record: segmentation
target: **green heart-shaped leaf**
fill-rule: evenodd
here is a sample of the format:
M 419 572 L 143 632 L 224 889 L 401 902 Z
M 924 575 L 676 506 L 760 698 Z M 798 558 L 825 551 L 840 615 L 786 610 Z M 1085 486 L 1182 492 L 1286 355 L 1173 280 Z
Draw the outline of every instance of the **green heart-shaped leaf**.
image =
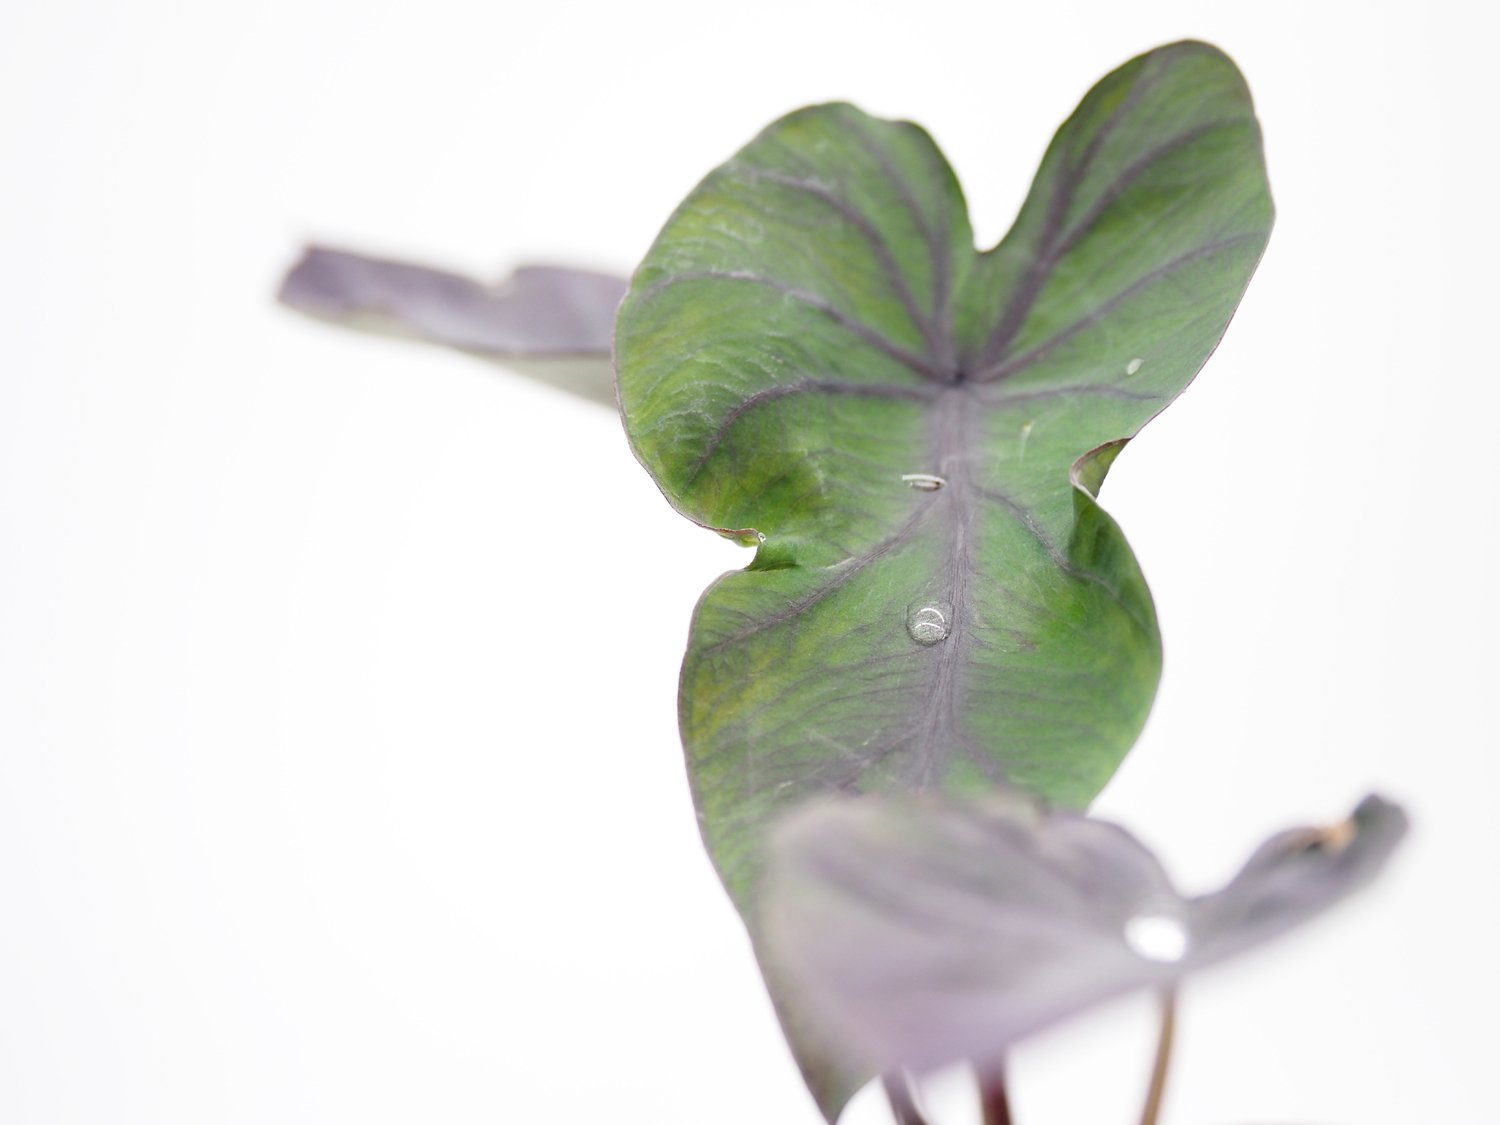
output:
M 751 567 L 715 582 L 697 608 L 682 677 L 681 724 L 705 839 L 728 888 L 755 931 L 753 896 L 766 824 L 787 807 L 817 793 L 935 788 L 970 793 L 1009 781 L 1064 806 L 1084 806 L 1108 779 L 1142 728 L 1159 676 L 1160 644 L 1149 592 L 1121 532 L 1092 498 L 1119 448 L 1188 383 L 1218 342 L 1263 249 L 1273 220 L 1257 124 L 1243 79 L 1225 55 L 1201 43 L 1181 43 L 1140 56 L 1099 82 L 1055 137 L 1014 228 L 994 251 L 976 253 L 959 185 L 929 136 L 913 124 L 876 120 L 847 105 L 814 106 L 778 121 L 695 189 L 669 221 L 635 276 L 615 328 L 619 390 L 631 443 L 670 501 L 692 520 L 761 543 Z M 783 1004 L 798 1055 L 826 1111 L 836 1115 L 850 1081 L 817 1063 Z

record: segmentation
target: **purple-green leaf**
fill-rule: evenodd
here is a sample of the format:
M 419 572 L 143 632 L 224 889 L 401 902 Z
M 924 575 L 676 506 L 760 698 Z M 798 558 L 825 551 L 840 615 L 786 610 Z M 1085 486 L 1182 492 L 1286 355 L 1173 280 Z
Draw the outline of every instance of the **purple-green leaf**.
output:
M 616 359 L 625 424 L 635 451 L 671 503 L 692 520 L 760 545 L 749 569 L 725 575 L 706 592 L 694 617 L 681 679 L 680 720 L 704 838 L 726 885 L 756 934 L 755 890 L 766 826 L 787 809 L 821 794 L 937 788 L 970 794 L 1017 784 L 1060 806 L 1086 806 L 1138 737 L 1160 677 L 1160 641 L 1149 591 L 1124 536 L 1094 498 L 1119 449 L 1186 386 L 1219 342 L 1266 243 L 1273 218 L 1257 123 L 1244 81 L 1228 57 L 1203 43 L 1177 43 L 1136 58 L 1101 80 L 1055 136 L 1013 229 L 994 250 L 976 252 L 961 190 L 940 151 L 917 125 L 875 119 L 848 105 L 813 106 L 777 121 L 695 189 L 672 216 L 635 275 L 617 322 Z M 794 1050 L 823 1111 L 832 1118 L 863 1076 L 829 1065 L 799 1034 L 795 1000 L 772 984 Z
M 768 967 L 793 994 L 822 1050 L 850 1070 L 928 1069 L 964 1059 L 993 1064 L 1020 1037 L 1132 989 L 1170 986 L 1182 977 L 1302 924 L 1360 887 L 1378 872 L 1407 828 L 1402 810 L 1375 796 L 1362 801 L 1348 820 L 1327 829 L 1295 829 L 1268 839 L 1222 891 L 1186 898 L 1173 888 L 1156 857 L 1123 828 L 1067 811 L 1045 812 L 1021 794 L 1004 793 L 981 799 L 880 795 L 812 804 L 788 817 L 772 835 L 761 904 L 762 951 Z
M 763 827 L 777 812 L 819 792 L 943 786 L 980 791 L 1004 780 L 1068 807 L 1087 804 L 1139 734 L 1159 676 L 1159 639 L 1149 593 L 1124 538 L 1092 498 L 1122 444 L 1185 387 L 1218 342 L 1267 240 L 1271 217 L 1258 129 L 1242 77 L 1221 52 L 1192 42 L 1152 51 L 1102 80 L 1057 134 L 1014 229 L 994 251 L 977 254 L 956 179 L 929 137 L 914 125 L 876 120 L 847 105 L 813 107 L 783 118 L 706 179 L 675 212 L 635 275 L 618 318 L 616 348 L 621 403 L 634 449 L 670 500 L 700 524 L 764 539 L 750 568 L 721 577 L 699 604 L 682 673 L 681 722 L 707 841 L 730 888 L 744 904 Z

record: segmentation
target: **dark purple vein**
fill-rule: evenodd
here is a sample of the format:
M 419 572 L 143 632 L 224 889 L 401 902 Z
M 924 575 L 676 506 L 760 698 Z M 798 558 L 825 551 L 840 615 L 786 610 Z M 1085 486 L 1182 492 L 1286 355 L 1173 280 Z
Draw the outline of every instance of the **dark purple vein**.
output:
M 1053 263 L 1050 258 L 1052 245 L 1058 234 L 1067 205 L 1068 193 L 1073 190 L 1069 183 L 1070 174 L 1063 174 L 1056 180 L 1039 240 L 1038 249 L 1031 261 L 1016 291 L 989 338 L 975 365 L 983 369 L 997 363 L 1005 354 L 1034 305 Z
M 1065 165 L 1056 178 L 1033 256 L 1023 277 L 976 362 L 981 369 L 1000 363 L 1010 348 L 1029 314 L 1058 256 L 1057 244 L 1062 234 L 1063 221 L 1080 185 L 1104 143 L 1144 95 L 1155 86 L 1160 76 L 1152 58 L 1125 96 L 1094 132 L 1083 152 L 1074 160 L 1072 150 L 1064 159 Z
M 927 248 L 931 275 L 931 302 L 936 330 L 936 347 L 933 357 L 944 369 L 956 369 L 957 361 L 952 319 L 951 284 L 952 265 L 948 241 L 933 224 L 912 193 L 909 181 L 897 168 L 893 157 L 883 138 L 871 129 L 871 120 L 862 114 L 850 115 L 865 140 L 870 153 L 895 188 Z M 937 157 L 941 175 L 951 175 L 951 170 L 924 137 L 923 150 Z M 951 200 L 945 194 L 943 198 L 946 217 L 951 221 Z
M 867 384 L 848 381 L 806 378 L 795 382 L 775 385 L 748 395 L 726 413 L 708 439 L 701 454 L 688 469 L 684 486 L 690 485 L 721 446 L 730 431 L 743 415 L 753 409 L 784 398 L 807 393 L 900 400 L 930 401 L 941 393 L 941 388 L 928 383 L 906 386 L 887 384 Z
M 849 200 L 829 187 L 814 180 L 790 176 L 768 169 L 746 165 L 735 169 L 736 175 L 749 180 L 763 180 L 791 190 L 804 193 L 825 204 L 854 228 L 877 257 L 891 287 L 914 327 L 923 337 L 930 355 L 936 365 L 938 352 L 937 329 L 932 317 L 920 308 L 887 240 L 866 215 Z
M 1132 81 L 1131 88 L 1090 137 L 1088 143 L 1069 171 L 1069 194 L 1075 192 L 1103 146 L 1122 122 L 1134 109 L 1145 95 L 1155 89 L 1163 76 L 1167 58 L 1165 54 L 1158 53 L 1147 58 Z
M 835 592 L 872 564 L 909 541 L 933 509 L 931 505 L 919 503 L 897 531 L 859 555 L 826 569 L 833 572 L 829 581 L 789 603 L 776 613 L 757 618 L 754 623 L 703 648 L 700 655 L 707 656 L 762 632 L 790 621 Z
M 667 289 L 684 283 L 707 281 L 724 281 L 759 285 L 818 312 L 878 350 L 927 379 L 942 381 L 947 377 L 927 359 L 897 344 L 856 319 L 847 315 L 816 295 L 778 280 L 743 271 L 721 270 L 705 270 L 670 275 L 650 286 L 636 299 L 643 304 Z
M 979 768 L 992 783 L 1003 785 L 1011 783 L 995 761 L 990 749 L 980 742 L 960 731 L 954 730 L 953 736 L 957 744 L 964 750 L 966 759 Z
M 1144 275 L 1068 327 L 1027 351 L 976 374 L 973 381 L 982 383 L 993 382 L 1009 377 L 1029 366 L 1092 325 L 1141 290 L 1166 278 L 1183 266 L 1244 242 L 1263 238 L 1263 232 L 1248 232 L 1205 244 L 1181 255 Z
M 1071 571 L 1071 563 L 1036 519 L 1033 512 L 1009 495 L 998 490 L 975 486 L 975 490 L 980 496 L 1010 513 L 1044 550 L 1054 564 L 1066 571 Z
M 1007 511 L 1033 538 L 1042 548 L 1054 565 L 1060 570 L 1079 581 L 1094 585 L 1107 594 L 1144 633 L 1149 634 L 1153 631 L 1148 624 L 1139 619 L 1134 609 L 1125 600 L 1119 590 L 1098 574 L 1079 568 L 1053 540 L 1039 523 L 1031 510 L 1007 494 L 997 490 L 977 486 L 976 491 L 982 497 Z
M 1057 245 L 1050 255 L 1051 266 L 1072 250 L 1133 182 L 1137 179 L 1152 165 L 1221 128 L 1243 123 L 1253 123 L 1253 118 L 1243 115 L 1213 120 L 1186 131 L 1151 149 L 1129 165 L 1106 187 L 1089 211 L 1058 239 Z
M 977 414 L 972 410 L 967 391 L 957 387 L 939 402 L 932 424 L 933 460 L 948 483 L 943 492 L 949 497 L 943 507 L 948 519 L 946 598 L 953 610 L 949 636 L 939 643 L 933 682 L 917 746 L 915 781 L 921 789 L 933 784 L 940 758 L 952 753 L 953 734 L 959 729 L 957 694 L 958 668 L 970 646 L 974 617 L 972 538 L 976 517 L 972 462 Z

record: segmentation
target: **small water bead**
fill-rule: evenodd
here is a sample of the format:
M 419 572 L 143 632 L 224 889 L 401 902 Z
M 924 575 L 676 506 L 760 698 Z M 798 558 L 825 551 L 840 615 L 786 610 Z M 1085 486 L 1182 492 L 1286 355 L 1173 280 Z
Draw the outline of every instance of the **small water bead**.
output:
M 921 491 L 936 491 L 944 486 L 948 482 L 942 477 L 934 474 L 918 473 L 909 473 L 901 475 L 901 480 L 914 489 Z
M 1173 964 L 1182 960 L 1189 948 L 1189 936 L 1186 927 L 1179 918 L 1164 914 L 1142 914 L 1131 918 L 1125 923 L 1124 934 L 1125 940 L 1132 950 L 1145 959 L 1162 964 Z
M 747 547 L 756 547 L 766 542 L 766 535 L 754 529 L 718 529 L 718 535 L 740 546 Z
M 953 616 L 951 604 L 944 602 L 921 601 L 913 604 L 908 610 L 906 622 L 907 629 L 914 642 L 924 646 L 932 646 L 946 639 L 951 632 Z

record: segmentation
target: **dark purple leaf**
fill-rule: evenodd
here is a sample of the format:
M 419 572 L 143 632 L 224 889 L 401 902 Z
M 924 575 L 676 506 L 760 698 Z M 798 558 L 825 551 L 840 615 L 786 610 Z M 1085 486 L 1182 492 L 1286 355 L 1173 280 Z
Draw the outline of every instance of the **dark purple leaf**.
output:
M 626 290 L 627 280 L 612 275 L 550 266 L 522 266 L 499 285 L 487 286 L 464 277 L 420 266 L 380 259 L 313 245 L 286 276 L 279 295 L 281 302 L 309 314 L 356 327 L 406 335 L 508 361 L 545 360 L 549 368 L 528 367 L 526 372 L 613 407 L 615 400 L 610 360 L 615 312 Z
M 1401 809 L 1375 796 L 1364 799 L 1348 820 L 1329 829 L 1300 829 L 1280 834 L 1263 845 L 1224 890 L 1199 898 L 1184 898 L 1173 888 L 1157 859 L 1122 827 L 1069 812 L 1045 813 L 1023 796 L 1007 794 L 973 802 L 929 796 L 876 796 L 814 804 L 790 816 L 772 836 L 763 900 L 763 945 L 776 976 L 799 995 L 831 1055 L 856 1068 L 924 1070 L 962 1059 L 993 1062 L 1018 1038 L 1099 1002 L 1137 988 L 1169 986 L 1186 974 L 1275 936 L 1310 918 L 1365 883 L 1378 871 L 1407 827 Z

